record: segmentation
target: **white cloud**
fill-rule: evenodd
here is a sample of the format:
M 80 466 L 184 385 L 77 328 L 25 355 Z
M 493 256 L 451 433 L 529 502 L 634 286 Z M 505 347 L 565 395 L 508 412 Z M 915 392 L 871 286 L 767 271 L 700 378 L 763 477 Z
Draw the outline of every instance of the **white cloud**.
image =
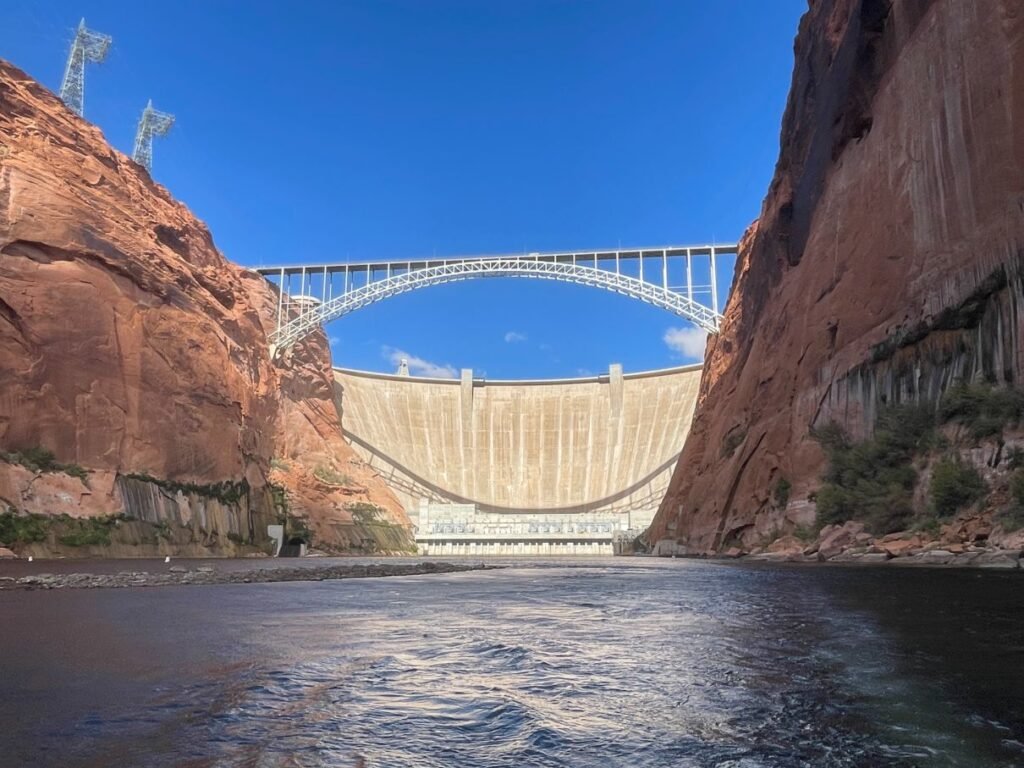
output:
M 448 364 L 443 365 L 431 362 L 402 350 L 385 345 L 381 349 L 383 356 L 397 369 L 402 360 L 406 360 L 409 367 L 410 374 L 434 378 L 457 378 L 458 372 L 454 367 Z
M 669 327 L 663 335 L 663 342 L 674 352 L 686 358 L 702 360 L 705 352 L 707 337 L 707 331 L 694 327 L 687 327 L 681 328 Z
M 516 331 L 507 331 L 504 336 L 505 343 L 515 343 L 527 341 L 527 335 Z

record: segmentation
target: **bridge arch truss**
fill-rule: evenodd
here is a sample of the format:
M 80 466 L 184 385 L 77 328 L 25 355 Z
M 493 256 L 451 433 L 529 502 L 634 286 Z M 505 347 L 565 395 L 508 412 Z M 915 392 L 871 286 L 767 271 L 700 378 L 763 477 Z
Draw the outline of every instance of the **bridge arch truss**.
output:
M 278 287 L 277 324 L 269 339 L 275 352 L 286 348 L 328 322 L 385 299 L 425 287 L 476 278 L 507 277 L 554 280 L 600 288 L 645 302 L 685 319 L 712 333 L 717 332 L 721 318 L 718 309 L 718 280 L 719 256 L 736 254 L 736 245 L 712 245 L 704 246 L 671 246 L 641 249 L 465 257 L 402 261 L 350 262 L 263 267 L 256 270 Z

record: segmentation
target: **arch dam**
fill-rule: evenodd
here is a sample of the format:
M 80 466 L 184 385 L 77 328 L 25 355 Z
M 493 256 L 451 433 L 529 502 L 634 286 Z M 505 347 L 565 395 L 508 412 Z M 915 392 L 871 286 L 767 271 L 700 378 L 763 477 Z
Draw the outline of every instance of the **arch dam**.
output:
M 697 399 L 701 373 L 699 365 L 628 374 L 614 364 L 604 376 L 556 380 L 496 381 L 474 378 L 471 370 L 463 370 L 460 379 L 434 379 L 335 368 L 336 389 L 346 439 L 396 492 L 413 521 L 419 551 L 432 555 L 548 555 L 609 554 L 649 525 L 663 497 L 689 430 Z

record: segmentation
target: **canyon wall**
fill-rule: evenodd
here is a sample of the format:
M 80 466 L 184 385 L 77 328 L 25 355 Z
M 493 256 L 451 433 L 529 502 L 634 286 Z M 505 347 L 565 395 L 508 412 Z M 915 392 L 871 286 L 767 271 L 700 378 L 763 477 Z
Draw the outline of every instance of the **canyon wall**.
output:
M 388 528 L 378 542 L 364 541 L 371 533 L 346 530 L 347 513 L 331 509 L 333 488 L 323 490 L 328 501 L 309 502 L 298 477 L 277 478 L 287 491 L 284 500 L 270 486 L 272 458 L 285 451 L 300 465 L 306 452 L 330 452 L 330 461 L 349 462 L 355 458 L 343 441 L 324 436 L 337 426 L 326 341 L 317 336 L 279 366 L 269 359 L 266 335 L 273 290 L 261 278 L 224 260 L 206 227 L 133 161 L 109 147 L 99 129 L 73 114 L 49 91 L 9 64 L 0 61 L 0 510 L 72 519 L 119 517 L 115 540 L 133 544 L 121 523 L 146 522 L 172 535 L 139 537 L 137 552 L 234 553 L 266 543 L 266 523 L 278 521 L 286 502 L 293 517 L 307 520 L 326 547 L 344 549 L 356 543 L 374 550 L 403 539 Z M 400 527 L 407 524 L 397 499 L 368 471 L 349 496 L 379 504 L 379 517 Z M 33 545 L 61 549 L 53 535 Z M 100 553 L 102 544 L 64 553 Z
M 709 341 L 697 415 L 665 499 L 647 537 L 659 553 L 706 553 L 734 545 L 748 547 L 814 522 L 813 496 L 825 461 L 821 448 L 809 435 L 810 427 L 836 421 L 854 438 L 869 434 L 880 405 L 934 400 L 954 382 L 983 380 L 997 384 L 1021 383 L 1024 237 L 1024 5 L 1017 0 L 815 0 L 802 20 L 796 41 L 793 81 L 783 120 L 780 156 L 759 220 L 744 236 L 721 334 Z M 784 481 L 791 489 L 784 503 L 772 492 Z

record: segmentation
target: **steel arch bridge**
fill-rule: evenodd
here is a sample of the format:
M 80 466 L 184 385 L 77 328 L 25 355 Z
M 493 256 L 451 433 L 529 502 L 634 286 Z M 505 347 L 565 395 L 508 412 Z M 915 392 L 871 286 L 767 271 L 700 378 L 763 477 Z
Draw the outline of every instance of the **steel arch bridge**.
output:
M 735 244 L 699 246 L 666 246 L 653 248 L 576 251 L 495 256 L 475 256 L 421 260 L 349 262 L 263 267 L 256 270 L 278 287 L 277 324 L 269 339 L 274 353 L 287 348 L 327 322 L 379 301 L 424 287 L 483 277 L 511 277 L 554 280 L 601 288 L 662 308 L 713 333 L 718 331 L 721 316 L 718 311 L 717 257 L 737 253 Z

